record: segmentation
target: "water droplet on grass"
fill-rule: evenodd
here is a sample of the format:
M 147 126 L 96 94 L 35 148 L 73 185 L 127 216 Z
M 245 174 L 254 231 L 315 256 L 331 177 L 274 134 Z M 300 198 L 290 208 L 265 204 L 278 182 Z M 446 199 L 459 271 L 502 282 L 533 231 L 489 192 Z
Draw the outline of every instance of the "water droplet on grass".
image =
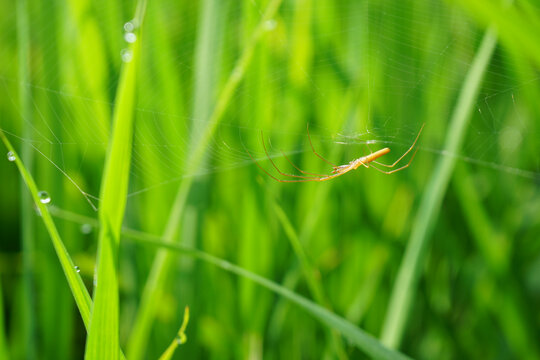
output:
M 78 266 L 74 266 L 74 270 L 75 269 L 77 273 L 80 273 L 80 268 Z
M 7 154 L 7 159 L 12 162 L 13 161 L 17 160 L 16 159 L 16 158 L 15 154 L 11 151 L 10 150 Z
M 133 53 L 132 50 L 128 49 L 123 49 L 121 52 L 121 58 L 123 62 L 127 62 L 126 63 L 131 61 L 133 57 Z
M 135 34 L 131 32 L 128 32 L 124 34 L 124 40 L 129 43 L 134 43 L 136 40 L 137 39 Z
M 127 32 L 131 32 L 135 29 L 135 25 L 130 21 L 124 24 L 124 30 Z
M 49 195 L 46 191 L 39 191 L 38 194 L 39 199 L 42 204 L 49 204 L 51 201 L 51 199 Z
M 92 231 L 92 225 L 85 223 L 87 224 L 82 224 L 80 228 L 81 233 L 86 234 L 90 234 Z

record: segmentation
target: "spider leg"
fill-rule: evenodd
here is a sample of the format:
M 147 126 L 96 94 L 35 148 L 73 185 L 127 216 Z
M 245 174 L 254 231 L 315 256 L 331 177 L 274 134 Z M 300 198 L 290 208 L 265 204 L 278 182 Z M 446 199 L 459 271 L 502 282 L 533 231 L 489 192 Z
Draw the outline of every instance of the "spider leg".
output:
M 269 155 L 265 144 L 264 137 L 262 131 L 261 132 L 261 138 L 264 151 L 268 159 L 272 165 L 280 175 L 290 177 L 305 179 L 312 179 L 316 177 L 317 176 L 306 176 L 283 173 L 279 168 L 274 162 Z
M 248 155 L 259 169 L 263 171 L 268 176 L 276 181 L 281 182 L 308 182 L 315 181 L 320 182 L 329 180 L 342 175 L 351 170 L 351 168 L 336 174 L 319 177 L 306 178 L 300 179 L 286 180 L 280 179 L 276 177 L 263 168 L 255 159 L 244 145 L 244 149 Z
M 391 174 L 397 172 L 406 168 L 410 165 L 416 154 L 418 149 L 416 149 L 413 154 L 411 158 L 407 164 L 399 168 L 389 171 L 385 171 L 378 168 L 372 165 L 371 168 L 372 168 L 382 173 L 387 174 Z M 386 164 L 381 164 L 377 162 L 374 161 L 372 162 L 380 165 L 384 165 Z
M 360 164 L 366 168 L 370 168 L 371 166 L 367 163 L 362 162 L 362 163 Z
M 418 133 L 417 136 L 412 144 L 408 150 L 404 153 L 392 164 L 391 165 L 380 163 L 376 161 L 371 161 L 374 163 L 388 168 L 392 168 L 396 166 L 414 147 L 424 127 L 425 123 L 424 123 Z M 395 170 L 400 170 L 404 168 L 404 167 L 402 168 Z M 395 171 L 391 171 L 387 173 L 391 173 Z M 407 167 L 408 165 L 407 163 L 407 166 L 404 166 Z
M 366 145 L 371 155 L 372 154 L 374 153 L 372 149 L 371 148 L 368 143 L 364 144 Z M 360 164 L 366 168 L 369 168 L 370 167 L 367 162 L 363 162 Z M 373 160 L 372 160 L 371 162 L 377 162 Z
M 328 176 L 325 174 L 320 174 L 307 172 L 302 170 L 297 166 L 287 157 L 283 151 L 281 151 L 281 152 L 284 157 L 295 169 L 304 174 L 316 176 L 322 177 L 324 176 Z
M 338 166 L 323 157 L 319 154 L 316 151 L 312 143 L 309 131 L 309 123 L 307 123 L 307 131 L 308 137 L 310 144 L 311 147 L 314 154 L 321 159 L 327 163 L 333 166 L 333 167 L 337 167 Z
M 245 146 L 244 145 L 244 149 L 248 155 L 259 169 L 261 170 L 268 176 L 276 181 L 281 182 L 298 182 L 317 181 L 322 181 L 324 180 L 309 179 L 289 180 L 285 180 L 279 179 L 270 173 L 259 164 Z
M 269 155 L 265 142 L 263 133 L 261 130 L 261 140 L 265 154 L 273 167 L 282 176 L 295 178 L 293 179 L 280 179 L 272 174 L 261 166 L 250 153 L 244 145 L 244 149 L 248 155 L 256 165 L 260 169 L 267 175 L 274 180 L 280 182 L 308 182 L 315 181 L 320 182 L 329 180 L 342 175 L 357 168 L 361 165 L 367 168 L 371 167 L 380 172 L 386 174 L 391 174 L 407 168 L 412 162 L 418 150 L 416 148 L 407 164 L 396 169 L 385 171 L 374 166 L 369 163 L 377 164 L 385 167 L 392 168 L 396 166 L 406 155 L 410 153 L 415 146 L 423 129 L 423 125 L 414 141 L 408 150 L 403 154 L 391 165 L 379 163 L 376 159 L 388 153 L 391 149 L 387 148 L 372 152 L 367 143 L 370 154 L 352 161 L 344 165 L 336 165 L 326 159 L 317 153 L 312 143 L 308 123 L 307 128 L 308 137 L 312 151 L 315 155 L 333 167 L 332 174 L 327 175 L 307 172 L 301 169 L 297 166 L 281 151 L 284 158 L 299 172 L 308 176 L 290 174 L 282 172 Z

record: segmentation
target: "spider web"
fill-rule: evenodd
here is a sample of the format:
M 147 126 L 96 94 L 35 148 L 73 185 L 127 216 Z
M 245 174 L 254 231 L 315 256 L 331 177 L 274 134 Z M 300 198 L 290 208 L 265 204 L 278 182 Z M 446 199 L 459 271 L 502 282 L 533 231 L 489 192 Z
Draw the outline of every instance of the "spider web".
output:
M 266 157 L 261 146 L 261 134 L 267 140 L 270 157 L 282 158 L 281 149 L 291 155 L 310 153 L 305 124 L 310 123 L 314 145 L 325 155 L 338 146 L 344 153 L 335 163 L 344 163 L 380 146 L 390 147 L 398 154 L 409 147 L 424 122 L 429 141 L 420 141 L 418 155 L 451 156 L 476 168 L 487 168 L 501 176 L 519 177 L 531 182 L 540 179 L 540 160 L 534 116 L 539 114 L 530 95 L 538 91 L 540 79 L 536 70 L 526 71 L 502 47 L 498 48 L 485 77 L 466 140 L 460 153 L 444 153 L 445 131 L 463 80 L 470 66 L 483 32 L 462 12 L 446 3 L 433 0 L 420 7 L 413 1 L 393 2 L 315 2 L 301 12 L 302 2 L 284 1 L 275 19 L 265 24 L 266 33 L 260 42 L 242 80 L 206 149 L 206 160 L 198 168 L 187 168 L 186 159 L 208 123 L 221 90 L 264 11 L 267 1 L 248 2 L 211 2 L 181 6 L 171 1 L 149 2 L 142 40 L 143 56 L 139 79 L 130 191 L 130 197 L 176 188 L 183 178 L 213 176 L 254 165 L 245 148 L 263 163 Z M 125 42 L 130 40 L 125 25 L 134 11 L 127 5 L 123 11 L 109 5 L 99 8 L 55 1 L 50 12 L 55 17 L 46 22 L 40 13 L 45 5 L 36 6 L 31 12 L 31 23 L 41 26 L 30 34 L 31 78 L 24 84 L 17 75 L 16 43 L 13 34 L 16 22 L 15 13 L 8 3 L 3 3 L 3 28 L 1 58 L 7 60 L 0 74 L 3 116 L 1 127 L 15 142 L 29 144 L 35 153 L 36 171 L 55 169 L 94 209 L 98 207 L 99 178 L 87 176 L 101 171 L 108 142 L 115 90 L 122 61 L 130 61 Z M 31 118 L 24 118 L 17 93 L 20 84 L 31 93 Z M 126 13 L 123 19 L 111 14 Z

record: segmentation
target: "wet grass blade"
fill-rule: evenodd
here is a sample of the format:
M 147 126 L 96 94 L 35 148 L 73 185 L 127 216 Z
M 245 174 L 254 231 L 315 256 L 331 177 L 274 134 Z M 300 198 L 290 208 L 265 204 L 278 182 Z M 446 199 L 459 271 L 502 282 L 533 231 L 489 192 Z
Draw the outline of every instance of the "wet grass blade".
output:
M 184 312 L 184 316 L 182 324 L 175 338 L 166 350 L 158 360 L 170 360 L 174 354 L 175 351 L 178 346 L 185 343 L 187 341 L 187 337 L 185 333 L 186 328 L 189 321 L 189 307 L 186 306 Z
M 77 271 L 73 262 L 62 241 L 50 214 L 47 206 L 41 202 L 38 189 L 33 178 L 20 159 L 19 156 L 5 135 L 0 129 L 0 137 L 10 153 L 10 158 L 14 161 L 20 172 L 24 181 L 27 185 L 35 205 L 51 238 L 55 250 L 82 318 L 87 329 L 89 328 L 90 318 L 90 313 L 92 306 L 92 300 L 80 276 Z
M 39 214 L 48 232 L 66 278 L 76 304 L 87 331 L 90 327 L 90 317 L 93 304 L 89 293 L 77 269 L 61 239 L 48 207 L 41 200 L 38 189 L 32 176 L 25 167 L 16 151 L 3 132 L 0 128 L 0 137 L 8 150 L 10 160 L 14 162 L 19 170 L 23 179 L 27 186 Z M 120 351 L 120 358 L 125 359 L 124 354 Z
M 412 233 L 393 288 L 388 309 L 381 336 L 383 343 L 393 348 L 399 347 L 416 290 L 417 283 L 424 264 L 430 237 L 430 233 L 438 216 L 442 201 L 455 166 L 456 158 L 452 156 L 442 156 L 439 161 L 422 199 L 421 204 L 412 229 Z M 468 121 L 478 94 L 482 79 L 495 48 L 497 38 L 494 29 L 488 29 L 485 34 L 476 56 L 463 84 L 449 127 L 443 153 L 450 154 L 458 153 L 465 136 Z
M 132 56 L 123 66 L 117 90 L 113 120 L 112 138 L 109 145 L 101 187 L 100 196 L 101 201 L 99 211 L 100 230 L 98 239 L 97 268 L 96 284 L 94 290 L 94 305 L 92 313 L 91 323 L 86 344 L 85 359 L 119 359 L 119 317 L 118 272 L 118 253 L 120 234 L 127 198 L 132 145 L 137 65 L 140 57 L 140 40 L 129 46 Z M 138 14 L 135 18 L 138 25 L 142 23 L 145 6 L 145 0 L 138 3 Z M 141 31 L 137 31 L 138 39 Z

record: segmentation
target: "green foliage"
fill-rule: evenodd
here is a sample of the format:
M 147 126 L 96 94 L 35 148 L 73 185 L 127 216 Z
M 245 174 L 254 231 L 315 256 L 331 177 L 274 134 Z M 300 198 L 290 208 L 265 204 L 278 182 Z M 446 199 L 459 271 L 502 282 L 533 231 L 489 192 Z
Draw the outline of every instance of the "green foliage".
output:
M 45 202 L 42 201 L 43 197 L 38 190 L 36 185 L 32 177 L 22 163 L 19 156 L 5 135 L 4 132 L 0 131 L 0 137 L 13 158 L 21 174 L 24 181 L 27 185 L 37 210 L 48 232 L 69 285 L 72 291 L 74 299 L 78 306 L 82 319 L 87 327 L 90 320 L 91 300 L 87 290 L 83 283 L 81 278 L 76 270 L 76 268 L 63 243 Z
M 455 158 L 447 157 L 440 160 L 425 191 L 415 222 L 412 228 L 410 240 L 394 286 L 386 320 L 383 328 L 382 341 L 391 347 L 398 347 L 402 339 L 406 319 L 409 313 L 416 290 L 421 268 L 425 261 L 426 250 L 435 219 L 439 213 L 443 198 L 450 180 L 451 173 L 455 165 Z M 444 150 L 450 153 L 456 153 L 463 142 L 467 125 L 473 109 L 474 101 L 478 95 L 480 85 L 496 44 L 496 36 L 492 29 L 486 32 L 478 53 L 465 80 L 450 123 Z
M 438 1 L 226 0 L 181 1 L 121 2 L 0 0 L 0 131 L 0 137 L 15 161 L 0 161 L 0 285 L 0 358 L 118 358 L 124 349 L 128 359 L 165 358 L 427 358 L 539 358 L 540 247 L 539 132 L 540 9 L 531 1 Z M 378 160 L 390 164 L 408 148 L 425 122 L 412 166 L 389 176 L 364 167 L 327 182 L 282 183 L 272 180 L 253 163 L 245 148 L 265 170 L 277 173 L 263 151 L 263 140 L 275 165 L 285 173 L 299 174 L 284 156 L 305 172 L 328 174 L 333 168 L 313 154 L 306 132 L 307 123 L 316 152 L 339 165 L 386 146 L 392 151 Z M 183 312 L 189 306 L 189 326 Z
M 119 359 L 119 325 L 118 274 L 118 252 L 120 240 L 120 230 L 122 225 L 127 198 L 132 146 L 133 128 L 136 92 L 136 79 L 140 55 L 140 41 L 136 41 L 126 48 L 124 63 L 122 69 L 116 94 L 111 140 L 107 153 L 100 191 L 100 206 L 99 211 L 100 229 L 98 241 L 97 266 L 94 287 L 94 302 L 92 310 L 91 324 L 88 334 L 85 355 L 85 359 L 89 360 L 98 359 Z M 146 1 L 139 1 L 139 12 L 131 23 L 136 29 L 127 32 L 130 36 L 141 37 L 141 31 L 136 31 L 142 26 Z

